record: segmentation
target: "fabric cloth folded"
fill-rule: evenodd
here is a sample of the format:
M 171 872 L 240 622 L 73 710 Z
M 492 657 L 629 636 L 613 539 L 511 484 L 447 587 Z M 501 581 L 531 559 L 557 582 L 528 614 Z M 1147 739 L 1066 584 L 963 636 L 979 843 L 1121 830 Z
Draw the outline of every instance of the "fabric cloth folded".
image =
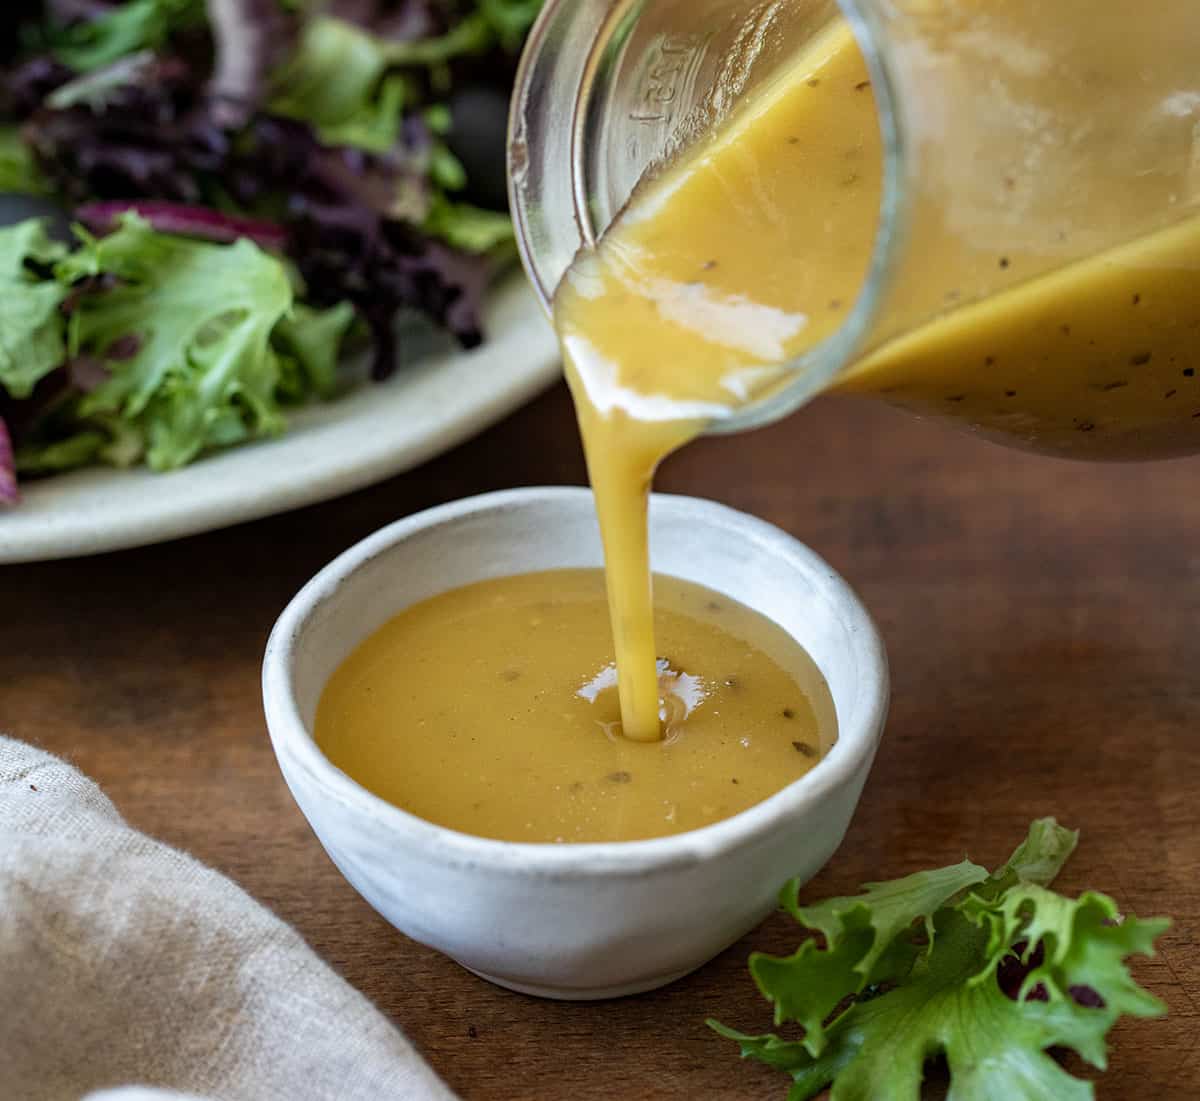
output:
M 157 1101 L 207 1098 L 224 1101 L 447 1101 L 453 1097 L 403 1035 L 317 957 L 294 932 L 229 880 L 189 857 L 130 828 L 97 786 L 65 762 L 21 742 L 0 736 L 0 1098 L 10 1101 Z

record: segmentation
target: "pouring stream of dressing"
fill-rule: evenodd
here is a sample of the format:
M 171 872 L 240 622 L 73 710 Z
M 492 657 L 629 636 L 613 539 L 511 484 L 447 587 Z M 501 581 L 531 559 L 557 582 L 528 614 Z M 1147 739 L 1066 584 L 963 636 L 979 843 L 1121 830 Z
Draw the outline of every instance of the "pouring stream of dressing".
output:
M 579 253 L 555 295 L 554 315 L 582 435 L 603 538 L 624 736 L 649 742 L 661 737 L 647 529 L 648 494 L 655 469 L 665 456 L 741 406 L 771 394 L 789 375 L 789 363 L 838 329 L 866 277 L 881 200 L 882 148 L 867 68 L 848 26 L 838 22 L 807 47 L 776 81 L 752 95 L 730 120 L 640 189 L 594 250 Z M 1194 218 L 1049 274 L 1018 247 L 999 259 L 1005 289 L 980 301 L 960 304 L 959 288 L 977 283 L 982 254 L 967 237 L 949 233 L 929 239 L 905 276 L 946 302 L 944 315 L 916 317 L 910 331 L 870 351 L 835 380 L 836 388 L 878 394 L 921 413 L 947 416 L 1022 446 L 1092 457 L 1132 458 L 1200 450 L 1200 218 Z M 1086 222 L 1090 191 L 1080 190 L 1075 215 Z M 1151 174 L 1129 188 L 1158 186 Z

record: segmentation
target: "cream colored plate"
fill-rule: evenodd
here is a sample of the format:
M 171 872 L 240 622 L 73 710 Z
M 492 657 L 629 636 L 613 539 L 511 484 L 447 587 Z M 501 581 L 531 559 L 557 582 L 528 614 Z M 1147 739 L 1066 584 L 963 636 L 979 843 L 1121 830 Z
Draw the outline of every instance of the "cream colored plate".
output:
M 273 514 L 347 493 L 411 468 L 459 444 L 535 396 L 558 376 L 558 362 L 551 329 L 523 278 L 516 273 L 495 290 L 485 316 L 489 340 L 471 352 L 432 346 L 427 335 L 417 339 L 427 353 L 382 384 L 363 384 L 340 399 L 295 412 L 288 432 L 280 437 L 215 454 L 181 470 L 163 474 L 94 468 L 25 484 L 22 504 L 0 514 L 0 563 L 58 559 L 160 542 Z

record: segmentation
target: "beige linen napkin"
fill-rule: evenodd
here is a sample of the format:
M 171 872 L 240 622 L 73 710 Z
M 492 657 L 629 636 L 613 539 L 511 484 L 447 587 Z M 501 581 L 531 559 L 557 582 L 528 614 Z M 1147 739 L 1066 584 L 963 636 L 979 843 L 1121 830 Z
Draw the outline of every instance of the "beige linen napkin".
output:
M 129 828 L 99 788 L 68 764 L 28 745 L 0 736 L 0 1098 L 4 1101 L 75 1101 L 92 1091 L 88 1101 L 180 1101 L 181 1093 L 226 1101 L 397 1101 L 444 1101 L 453 1097 L 402 1035 L 310 951 L 299 936 L 230 881 L 189 857 Z

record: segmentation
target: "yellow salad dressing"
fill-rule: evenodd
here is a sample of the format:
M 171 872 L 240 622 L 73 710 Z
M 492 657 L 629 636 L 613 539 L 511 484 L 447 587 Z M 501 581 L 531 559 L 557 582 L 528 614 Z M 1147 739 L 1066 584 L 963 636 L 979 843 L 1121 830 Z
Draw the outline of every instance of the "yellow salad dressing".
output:
M 615 673 L 603 578 L 600 570 L 560 570 L 501 578 L 455 589 L 406 609 L 362 643 L 336 671 L 321 697 L 316 718 L 316 739 L 331 761 L 380 797 L 435 823 L 483 837 L 532 842 L 625 841 L 676 833 L 726 818 L 765 799 L 810 770 L 836 736 L 836 721 L 828 689 L 809 657 L 774 623 L 718 593 L 670 577 L 656 577 L 655 627 L 661 647 L 663 741 L 641 744 L 620 736 Z

